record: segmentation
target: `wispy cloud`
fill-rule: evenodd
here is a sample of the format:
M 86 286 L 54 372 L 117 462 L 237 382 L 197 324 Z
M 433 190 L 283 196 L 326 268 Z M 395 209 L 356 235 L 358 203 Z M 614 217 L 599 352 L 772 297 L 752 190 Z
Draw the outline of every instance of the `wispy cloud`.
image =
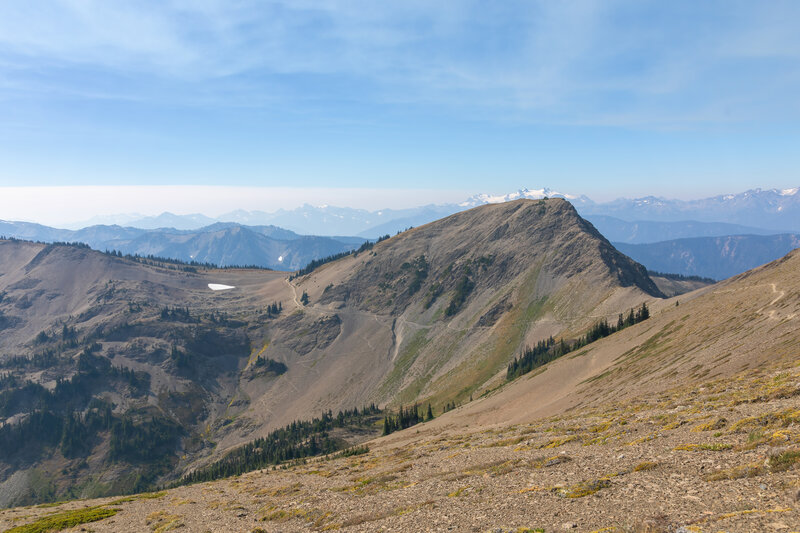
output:
M 800 9 L 798 2 L 743 3 L 717 2 L 645 2 L 577 0 L 570 2 L 492 2 L 252 1 L 208 0 L 201 2 L 107 2 L 100 0 L 30 0 L 0 3 L 0 74 L 13 89 L 63 93 L 67 97 L 139 99 L 206 105 L 301 105 L 305 102 L 350 100 L 362 103 L 431 105 L 481 117 L 505 117 L 528 122 L 620 124 L 773 119 L 786 118 L 781 104 L 800 89 L 800 32 L 795 31 Z

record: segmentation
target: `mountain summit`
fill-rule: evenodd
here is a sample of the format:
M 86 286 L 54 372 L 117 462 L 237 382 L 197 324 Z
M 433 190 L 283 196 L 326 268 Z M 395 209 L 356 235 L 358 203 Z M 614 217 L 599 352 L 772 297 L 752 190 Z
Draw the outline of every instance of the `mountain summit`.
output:
M 413 401 L 423 397 L 441 401 L 454 400 L 490 387 L 510 358 L 525 347 L 551 335 L 576 335 L 602 317 L 614 318 L 631 307 L 662 296 L 643 267 L 620 253 L 563 199 L 520 200 L 481 206 L 405 232 L 379 243 L 370 250 L 325 265 L 295 281 L 297 293 L 307 292 L 314 313 L 324 310 L 342 319 L 342 329 L 359 338 L 356 347 L 332 343 L 325 360 L 330 362 L 337 351 L 350 362 L 335 363 L 352 368 L 369 368 L 374 377 L 346 385 L 352 393 L 363 387 L 363 395 L 381 402 Z M 363 352 L 364 341 L 373 348 L 362 359 L 353 354 Z M 346 386 L 327 379 L 327 387 Z
M 6 477 L 0 480 L 0 504 L 17 504 L 55 497 L 96 495 L 135 490 L 176 477 L 278 427 L 326 413 L 374 404 L 391 408 L 415 402 L 429 402 L 438 410 L 503 384 L 510 359 L 550 335 L 574 340 L 603 317 L 615 321 L 618 314 L 662 296 L 642 266 L 618 252 L 565 200 L 556 198 L 483 205 L 371 244 L 298 277 L 268 270 L 220 269 L 98 253 L 86 247 L 0 240 L 0 318 L 2 361 L 0 405 L 0 455 Z M 30 496 L 44 472 L 57 472 L 46 496 Z M 218 293 L 208 288 L 218 284 L 234 288 Z M 236 225 L 219 231 L 244 231 Z
M 522 199 L 526 199 L 537 200 L 547 198 L 563 198 L 575 203 L 583 204 L 593 202 L 583 195 L 579 196 L 561 193 L 545 187 L 541 189 L 534 189 L 522 188 L 515 192 L 502 195 L 494 195 L 483 193 L 474 195 L 465 201 L 458 204 L 461 207 L 468 208 L 486 204 L 507 202 Z

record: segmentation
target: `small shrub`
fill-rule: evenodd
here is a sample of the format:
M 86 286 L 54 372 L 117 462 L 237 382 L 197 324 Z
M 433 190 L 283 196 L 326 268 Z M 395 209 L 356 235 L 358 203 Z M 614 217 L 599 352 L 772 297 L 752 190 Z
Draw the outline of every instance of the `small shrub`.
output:
M 568 498 L 579 498 L 591 495 L 604 488 L 607 488 L 611 486 L 611 481 L 605 478 L 594 480 L 581 482 L 569 487 L 556 489 L 556 491 L 560 496 Z
M 659 464 L 655 462 L 646 461 L 636 465 L 632 470 L 636 472 L 643 471 L 649 471 L 655 469 Z
M 796 463 L 800 462 L 800 450 L 789 450 L 777 455 L 772 456 L 768 459 L 767 464 L 771 472 L 779 472 L 787 470 L 793 467 Z

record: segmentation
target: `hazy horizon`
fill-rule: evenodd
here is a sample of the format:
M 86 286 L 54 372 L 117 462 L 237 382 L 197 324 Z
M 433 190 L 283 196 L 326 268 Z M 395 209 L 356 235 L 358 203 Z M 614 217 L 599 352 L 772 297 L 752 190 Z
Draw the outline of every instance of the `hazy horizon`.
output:
M 800 34 L 796 30 L 800 4 L 741 2 L 510 2 L 494 5 L 458 1 L 440 5 L 426 3 L 209 1 L 198 5 L 53 0 L 44 4 L 10 1 L 0 6 L 0 187 L 217 186 L 329 192 L 329 198 L 312 198 L 309 203 L 343 205 L 341 190 L 374 190 L 372 201 L 356 198 L 351 205 L 382 208 L 414 202 L 420 190 L 456 200 L 478 193 L 507 193 L 523 187 L 553 189 L 602 201 L 622 196 L 704 197 L 756 188 L 790 188 L 798 185 L 800 130 Z M 189 203 L 178 193 L 163 207 L 116 205 L 109 212 L 210 211 L 214 207 L 200 201 Z M 42 218 L 49 210 L 66 208 L 55 199 L 37 214 L 35 194 L 27 217 L 17 201 L 0 218 Z M 101 213 L 115 197 L 100 193 L 89 216 Z M 218 210 L 256 209 L 246 199 Z M 91 207 L 75 194 L 60 201 Z M 296 195 L 286 193 L 279 203 L 294 205 Z
M 585 196 L 599 204 L 623 198 L 631 199 L 652 196 L 673 200 L 694 200 L 721 195 L 741 193 L 745 190 L 723 190 L 705 195 L 666 196 L 655 194 L 613 196 L 609 194 L 597 197 L 578 191 L 563 190 L 542 186 L 519 187 L 513 190 L 462 191 L 456 190 L 415 189 L 297 188 L 167 185 L 163 186 L 76 186 L 0 187 L 0 220 L 37 223 L 57 227 L 77 227 L 98 218 L 125 215 L 151 217 L 167 213 L 184 216 L 198 214 L 216 218 L 236 210 L 271 212 L 282 210 L 290 210 L 307 205 L 362 209 L 373 212 L 385 209 L 401 209 L 419 207 L 427 205 L 458 204 L 477 194 L 502 195 L 516 192 L 523 189 L 538 190 L 547 188 L 557 193 L 575 196 Z M 758 187 L 763 190 L 784 190 L 794 188 L 768 187 Z

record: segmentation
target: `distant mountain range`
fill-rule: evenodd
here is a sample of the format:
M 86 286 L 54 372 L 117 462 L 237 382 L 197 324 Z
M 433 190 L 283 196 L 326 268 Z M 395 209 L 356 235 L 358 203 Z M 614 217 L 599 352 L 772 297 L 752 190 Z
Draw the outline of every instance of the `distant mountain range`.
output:
M 613 217 L 602 215 L 590 215 L 585 217 L 608 239 L 613 242 L 633 244 L 652 243 L 676 239 L 699 237 L 715 237 L 731 235 L 775 235 L 775 231 L 766 229 L 721 222 L 701 222 L 693 220 L 670 222 L 649 221 L 645 220 L 628 221 Z
M 680 274 L 688 276 L 695 275 L 722 280 L 769 262 L 785 255 L 792 250 L 800 247 L 800 234 L 784 234 L 771 236 L 741 235 L 679 239 L 661 242 L 642 244 L 613 243 L 616 248 L 636 261 L 654 271 Z
M 415 226 L 430 222 L 460 211 L 466 208 L 455 204 L 439 205 L 429 205 L 404 209 L 386 209 L 374 211 L 344 207 L 326 206 L 314 206 L 306 204 L 291 210 L 281 209 L 273 212 L 237 210 L 212 218 L 199 214 L 178 215 L 166 212 L 157 216 L 125 215 L 115 215 L 96 217 L 82 223 L 69 224 L 69 228 L 75 230 L 94 225 L 118 225 L 143 229 L 155 229 L 170 228 L 182 230 L 197 230 L 219 222 L 235 223 L 247 226 L 281 226 L 299 234 L 332 236 L 341 235 L 355 235 L 365 238 L 376 238 L 387 233 L 394 234 L 411 226 Z
M 800 187 L 788 189 L 750 190 L 737 194 L 729 194 L 694 200 L 672 200 L 654 197 L 648 197 L 633 199 L 618 199 L 611 202 L 599 204 L 589 203 L 576 207 L 583 216 L 602 215 L 617 217 L 626 220 L 645 220 L 667 222 L 686 220 L 734 224 L 757 227 L 780 232 L 793 231 L 800 231 Z
M 217 223 L 195 230 L 183 230 L 164 228 L 151 230 L 129 227 L 98 225 L 76 230 L 57 229 L 33 223 L 0 221 L 0 235 L 14 238 L 45 242 L 82 242 L 97 250 L 114 250 L 126 254 L 146 256 L 151 255 L 189 262 L 193 261 L 221 266 L 256 266 L 289 271 L 301 268 L 312 260 L 356 249 L 366 240 L 358 237 L 327 237 L 299 235 L 291 231 L 274 226 L 245 226 L 233 223 Z
M 0 221 L 0 235 L 46 242 L 83 242 L 98 250 L 117 250 L 128 254 L 154 255 L 187 261 L 207 262 L 218 266 L 253 265 L 283 270 L 296 270 L 312 260 L 354 249 L 369 239 L 423 225 L 473 207 L 523 199 L 562 198 L 567 200 L 609 240 L 653 270 L 721 279 L 784 255 L 793 245 L 790 237 L 772 238 L 768 236 L 800 232 L 800 189 L 761 189 L 697 200 L 674 200 L 652 197 L 597 203 L 588 198 L 543 188 L 522 190 L 502 195 L 478 194 L 460 203 L 372 211 L 344 207 L 304 205 L 295 209 L 272 212 L 237 210 L 212 218 L 202 214 L 177 215 L 169 213 L 148 217 L 132 214 L 97 217 L 90 220 L 96 223 L 79 229 L 58 229 L 30 223 Z M 745 236 L 749 239 L 739 238 L 735 241 L 753 252 L 740 258 L 721 252 L 720 237 Z M 621 246 L 653 244 L 659 245 L 626 248 Z M 695 238 L 709 238 L 713 240 L 684 242 Z
M 562 193 L 548 188 L 536 189 L 524 188 L 512 193 L 499 195 L 477 194 L 458 204 L 426 205 L 404 209 L 382 209 L 373 211 L 344 207 L 304 205 L 294 209 L 271 212 L 236 210 L 213 218 L 200 214 L 177 215 L 169 213 L 148 217 L 130 214 L 96 217 L 82 224 L 71 225 L 72 230 L 92 225 L 121 225 L 143 229 L 172 228 L 184 230 L 195 230 L 217 222 L 232 222 L 249 226 L 276 225 L 304 235 L 355 235 L 366 238 L 375 238 L 386 233 L 394 234 L 411 226 L 415 227 L 472 207 L 520 199 L 563 198 L 573 204 L 581 215 L 595 222 L 601 217 L 611 217 L 640 225 L 645 222 L 682 223 L 683 229 L 667 226 L 653 226 L 647 230 L 648 243 L 676 238 L 742 234 L 773 234 L 800 231 L 800 188 L 763 190 L 759 189 L 695 200 L 675 200 L 650 196 L 632 199 L 621 198 L 610 202 L 597 203 L 585 196 Z M 641 230 L 633 230 L 641 233 L 634 241 L 612 238 L 624 242 L 646 242 Z M 740 227 L 736 228 L 723 227 L 721 223 Z M 698 223 L 713 223 L 709 228 Z

